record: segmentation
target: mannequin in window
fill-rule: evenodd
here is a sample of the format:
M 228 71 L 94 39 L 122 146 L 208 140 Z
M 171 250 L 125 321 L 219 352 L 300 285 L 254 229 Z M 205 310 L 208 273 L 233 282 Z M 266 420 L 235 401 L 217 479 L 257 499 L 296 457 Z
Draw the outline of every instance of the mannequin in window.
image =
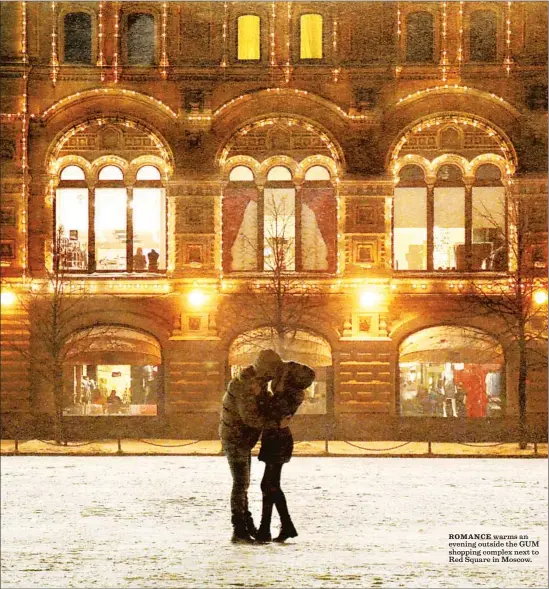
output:
M 148 267 L 149 271 L 158 271 L 158 264 L 159 254 L 154 249 L 150 249 L 152 250 L 147 254 L 148 262 Z
M 146 267 L 146 258 L 141 247 L 139 247 L 134 255 L 134 270 L 137 271 L 144 271 Z

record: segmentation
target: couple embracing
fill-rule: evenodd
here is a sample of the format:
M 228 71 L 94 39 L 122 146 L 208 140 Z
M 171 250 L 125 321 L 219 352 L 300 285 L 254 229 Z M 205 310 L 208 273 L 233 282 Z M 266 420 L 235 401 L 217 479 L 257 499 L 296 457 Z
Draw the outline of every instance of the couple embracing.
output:
M 221 415 L 220 432 L 223 451 L 228 460 L 233 480 L 231 495 L 231 510 L 233 530 L 232 542 L 270 542 L 271 538 L 270 526 L 273 506 L 277 508 L 281 523 L 281 530 L 275 541 L 281 542 L 298 535 L 290 517 L 285 497 L 280 485 L 282 466 L 291 459 L 293 451 L 293 438 L 288 423 L 304 400 L 304 390 L 311 385 L 315 377 L 314 371 L 307 366 L 294 362 L 284 362 L 276 351 L 269 349 L 260 352 L 253 365 L 247 367 L 236 377 L 231 380 L 224 396 Z M 258 458 L 265 463 L 265 471 L 261 482 L 262 498 L 262 513 L 260 527 L 256 530 L 248 505 L 248 488 L 250 483 L 251 451 L 261 437 L 261 444 Z

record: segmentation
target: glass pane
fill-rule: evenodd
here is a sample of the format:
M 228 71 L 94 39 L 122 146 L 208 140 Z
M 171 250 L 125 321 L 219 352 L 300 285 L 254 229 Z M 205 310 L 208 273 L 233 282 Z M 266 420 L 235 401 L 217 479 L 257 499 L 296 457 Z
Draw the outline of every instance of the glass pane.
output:
M 485 62 L 495 61 L 497 57 L 497 32 L 496 15 L 491 11 L 474 11 L 471 16 L 470 37 L 470 60 Z
M 269 271 L 290 271 L 295 270 L 295 189 L 264 189 L 264 270 Z
M 306 14 L 301 16 L 301 24 L 300 55 L 301 59 L 321 59 L 323 56 L 322 38 L 323 34 L 323 19 L 321 15 L 317 14 Z
M 433 234 L 434 244 L 433 261 L 435 270 L 460 269 L 465 269 L 465 191 L 463 187 L 434 187 L 434 223 Z
M 96 242 L 96 262 L 98 270 L 126 270 L 126 188 L 97 188 L 95 194 L 95 220 Z
M 505 234 L 505 188 L 497 187 L 473 187 L 472 196 L 472 270 L 485 270 L 504 271 L 507 266 L 507 256 Z
M 99 180 L 123 180 L 123 173 L 121 169 L 116 166 L 106 166 L 100 170 L 99 175 Z
M 407 19 L 406 56 L 407 61 L 416 62 L 432 62 L 434 57 L 433 16 L 427 12 L 417 12 L 409 15 Z
M 128 36 L 127 40 L 128 54 L 128 65 L 154 65 L 155 47 L 154 22 L 154 18 L 151 14 L 135 13 L 128 16 Z
M 269 170 L 267 180 L 272 181 L 292 181 L 292 176 L 291 171 L 287 168 L 282 166 L 276 166 Z
M 156 365 L 102 364 L 104 365 L 78 365 L 72 367 L 72 395 L 64 410 L 64 415 L 88 415 L 92 416 L 129 415 L 157 415 L 157 408 L 160 377 L 160 367 Z
M 260 17 L 253 15 L 245 15 L 238 18 L 238 60 L 260 60 Z
M 229 181 L 253 181 L 254 179 L 253 173 L 251 169 L 245 166 L 237 166 L 231 170 L 229 177 Z
M 165 204 L 164 189 L 160 188 L 134 188 L 133 195 L 133 219 L 134 241 L 134 271 L 141 271 L 147 270 L 152 271 L 166 268 Z
M 426 201 L 427 195 L 427 187 L 418 187 L 416 188 L 396 188 L 394 198 L 394 261 L 396 270 L 424 270 L 427 266 L 427 231 L 426 227 L 427 213 Z
M 62 170 L 60 177 L 61 180 L 85 180 L 85 173 L 81 168 L 77 166 L 72 165 L 68 166 Z
M 91 17 L 88 13 L 78 12 L 65 15 L 64 20 L 64 61 L 67 63 L 76 63 L 91 64 L 92 60 L 92 52 L 91 45 L 92 41 L 91 26 Z
M 57 235 L 61 234 L 60 253 L 61 266 L 70 270 L 87 270 L 88 258 L 88 188 L 63 188 L 56 191 L 56 223 Z
M 149 165 L 140 168 L 136 175 L 136 180 L 160 180 L 161 178 L 159 170 L 156 167 Z
M 312 180 L 310 181 L 319 180 L 330 180 L 330 173 L 325 167 L 321 166 L 313 166 L 307 170 L 305 176 L 305 180 Z

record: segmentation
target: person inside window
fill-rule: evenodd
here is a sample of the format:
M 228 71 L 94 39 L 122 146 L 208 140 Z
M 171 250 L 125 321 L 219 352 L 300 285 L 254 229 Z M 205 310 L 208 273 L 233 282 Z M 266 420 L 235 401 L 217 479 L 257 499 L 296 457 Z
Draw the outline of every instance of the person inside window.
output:
M 134 270 L 137 271 L 144 271 L 146 267 L 146 262 L 147 264 L 146 258 L 141 247 L 139 247 L 134 255 Z
M 154 250 L 156 249 L 151 249 L 147 256 L 148 260 L 148 267 L 149 271 L 158 271 L 158 265 L 159 253 Z

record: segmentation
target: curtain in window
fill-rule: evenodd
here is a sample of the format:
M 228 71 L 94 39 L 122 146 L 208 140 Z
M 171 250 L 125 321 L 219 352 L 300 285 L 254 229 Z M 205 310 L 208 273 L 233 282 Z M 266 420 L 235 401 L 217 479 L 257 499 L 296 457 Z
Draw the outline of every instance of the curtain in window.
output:
M 302 247 L 302 268 L 307 271 L 324 271 L 335 272 L 337 263 L 336 258 L 337 224 L 337 207 L 334 189 L 326 187 L 310 187 L 304 186 L 301 191 L 302 203 L 301 239 Z
M 222 208 L 223 228 L 222 232 L 223 248 L 223 268 L 224 272 L 252 270 L 257 269 L 257 188 L 229 187 L 224 191 Z
M 301 59 L 321 59 L 323 56 L 322 35 L 323 37 L 323 17 L 318 14 L 306 14 L 301 16 L 301 38 L 300 55 Z
M 260 60 L 260 17 L 253 15 L 245 15 L 238 18 L 238 60 Z

